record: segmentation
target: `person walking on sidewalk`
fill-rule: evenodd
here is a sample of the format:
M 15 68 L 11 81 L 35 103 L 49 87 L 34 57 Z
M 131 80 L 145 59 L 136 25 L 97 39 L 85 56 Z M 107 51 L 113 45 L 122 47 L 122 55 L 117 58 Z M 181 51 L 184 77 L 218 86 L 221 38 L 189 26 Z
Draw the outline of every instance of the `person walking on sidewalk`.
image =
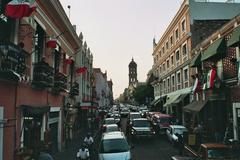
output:
M 76 160 L 89 160 L 90 156 L 88 148 L 87 149 L 86 144 L 83 144 L 82 146 L 77 153 L 76 158 Z
M 87 148 L 88 148 L 90 153 L 91 153 L 92 156 L 93 154 L 93 145 L 94 141 L 92 135 L 91 137 L 91 133 L 88 133 L 86 137 L 84 138 L 84 142 L 87 146 Z

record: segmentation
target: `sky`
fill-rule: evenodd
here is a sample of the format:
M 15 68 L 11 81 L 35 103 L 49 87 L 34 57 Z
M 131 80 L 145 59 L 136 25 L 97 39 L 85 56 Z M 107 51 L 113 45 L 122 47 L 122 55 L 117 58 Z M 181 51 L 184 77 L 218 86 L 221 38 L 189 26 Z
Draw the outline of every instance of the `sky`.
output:
M 77 34 L 83 31 L 84 40 L 87 42 L 88 46 L 93 54 L 93 68 L 101 68 L 102 72 L 107 71 L 107 77 L 113 81 L 113 95 L 116 99 L 128 86 L 128 65 L 133 57 L 137 64 L 138 76 L 138 81 L 142 82 L 146 81 L 148 71 L 150 70 L 153 64 L 152 52 L 153 52 L 153 37 L 158 41 L 180 7 L 183 0 L 60 0 L 60 1 L 68 16 L 70 16 L 70 20 L 72 24 L 77 26 Z M 68 5 L 70 5 L 70 15 L 69 13 Z

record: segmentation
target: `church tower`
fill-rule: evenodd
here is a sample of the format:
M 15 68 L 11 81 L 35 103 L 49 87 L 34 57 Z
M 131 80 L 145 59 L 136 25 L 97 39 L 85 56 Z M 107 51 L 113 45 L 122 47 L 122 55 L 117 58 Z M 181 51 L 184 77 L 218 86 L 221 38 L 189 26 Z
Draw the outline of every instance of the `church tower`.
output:
M 129 64 L 128 66 L 129 68 L 129 87 L 131 85 L 135 86 L 137 83 L 138 82 L 137 77 L 137 64 L 135 63 L 133 57 L 132 60 Z

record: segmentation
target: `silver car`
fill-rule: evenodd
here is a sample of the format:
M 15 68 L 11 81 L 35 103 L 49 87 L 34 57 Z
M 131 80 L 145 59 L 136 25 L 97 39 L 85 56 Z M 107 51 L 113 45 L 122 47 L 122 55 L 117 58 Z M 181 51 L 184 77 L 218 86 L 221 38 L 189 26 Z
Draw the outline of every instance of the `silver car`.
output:
M 100 144 L 99 149 L 98 159 L 101 160 L 131 160 L 131 155 L 130 148 L 126 139 L 123 133 L 124 132 L 109 132 L 111 133 L 107 133 L 103 134 Z
M 131 127 L 132 127 L 131 134 L 134 137 L 132 138 L 143 137 L 151 137 L 155 135 L 155 132 L 152 127 L 149 120 L 145 118 L 136 118 L 138 119 L 133 119 Z
M 177 134 L 181 134 L 179 135 L 183 136 L 183 133 L 189 131 L 186 129 L 187 128 L 181 125 L 170 125 L 168 129 L 166 130 L 166 134 L 169 141 L 174 145 L 177 143 L 178 139 Z

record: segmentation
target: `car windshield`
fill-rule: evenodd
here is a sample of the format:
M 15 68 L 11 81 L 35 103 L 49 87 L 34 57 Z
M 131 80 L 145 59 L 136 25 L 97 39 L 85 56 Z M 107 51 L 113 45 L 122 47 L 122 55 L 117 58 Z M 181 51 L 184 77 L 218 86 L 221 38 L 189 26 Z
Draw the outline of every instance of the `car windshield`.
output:
M 133 126 L 136 127 L 150 127 L 150 125 L 149 121 L 145 120 L 137 120 L 133 121 Z
M 182 133 L 188 131 L 184 128 L 175 128 L 174 130 L 174 134 L 178 134 L 177 133 L 181 135 L 184 134 Z
M 112 127 L 107 127 L 106 132 L 110 132 L 119 131 L 117 126 L 110 126 Z
M 221 159 L 226 157 L 226 149 L 209 149 L 208 152 L 208 158 L 215 158 L 213 159 L 217 158 L 216 159 L 222 158 Z
M 100 148 L 99 152 L 102 153 L 114 153 L 125 152 L 129 151 L 129 147 L 127 141 L 124 139 L 105 139 L 107 140 L 103 140 L 100 145 Z
M 114 124 L 115 123 L 114 119 L 106 119 L 105 122 L 105 124 Z
M 131 114 L 130 117 L 132 119 L 141 118 L 141 115 L 139 114 Z

